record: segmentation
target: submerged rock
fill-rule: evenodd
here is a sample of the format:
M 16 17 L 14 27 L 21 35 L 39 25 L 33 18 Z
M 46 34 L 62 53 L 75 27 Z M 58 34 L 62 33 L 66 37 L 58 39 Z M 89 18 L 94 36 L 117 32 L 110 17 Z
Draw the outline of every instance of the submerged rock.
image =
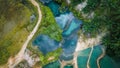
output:
M 25 61 L 23 61 L 13 68 L 31 68 L 33 67 L 29 66 L 28 62 L 24 60 Z
M 40 59 L 37 55 L 32 53 L 30 50 L 26 49 L 26 50 L 23 57 L 24 59 L 25 60 L 26 60 L 30 67 L 33 67 L 39 60 L 40 62 Z

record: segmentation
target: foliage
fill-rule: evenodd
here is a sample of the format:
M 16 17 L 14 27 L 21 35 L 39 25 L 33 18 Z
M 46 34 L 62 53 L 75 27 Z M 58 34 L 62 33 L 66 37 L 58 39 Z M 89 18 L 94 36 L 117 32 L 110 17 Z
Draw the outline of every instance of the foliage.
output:
M 44 6 L 40 3 L 41 10 L 42 12 L 42 17 L 43 15 L 42 19 L 39 29 L 37 33 L 37 35 L 42 34 L 48 35 L 49 37 L 55 40 L 60 41 L 61 41 L 62 37 L 62 33 L 61 35 L 62 31 L 56 22 L 54 17 L 50 9 L 46 6 Z
M 107 54 L 109 54 L 111 56 L 116 57 L 120 57 L 120 34 L 119 36 L 120 32 L 120 22 L 119 24 L 120 20 L 120 15 L 119 10 L 120 12 L 120 6 L 119 2 L 120 2 L 119 0 L 114 1 L 114 0 L 109 1 L 109 0 L 105 1 L 103 1 L 104 8 L 106 8 L 108 9 L 104 10 L 108 13 L 105 14 L 109 19 L 110 20 L 108 28 L 109 32 L 103 39 L 104 46 L 105 44 L 107 47 Z M 108 8 L 106 7 L 110 7 Z
M 107 54 L 111 56 L 118 57 L 120 57 L 120 34 L 119 36 L 120 32 L 120 22 L 119 24 L 120 20 L 120 6 L 119 2 L 120 2 L 119 0 L 87 0 L 87 4 L 85 8 L 82 9 L 82 11 L 82 12 L 77 11 L 76 9 L 75 11 L 75 6 L 80 3 L 84 2 L 84 0 L 71 0 L 71 4 L 69 6 L 67 5 L 64 6 L 68 6 L 71 12 L 73 12 L 74 16 L 75 16 L 80 19 L 84 21 L 83 26 L 83 30 L 84 34 L 86 34 L 90 33 L 91 37 L 95 37 L 97 35 L 102 32 L 105 32 L 107 29 L 107 33 L 106 31 L 107 35 L 102 39 L 104 40 L 102 40 L 104 45 L 107 46 Z M 88 14 L 88 15 L 92 12 L 96 13 L 94 14 L 94 18 L 92 19 L 85 19 L 82 14 L 83 11 L 84 14 Z
M 62 40 L 62 33 L 61 35 L 62 31 L 58 25 L 57 24 L 55 20 L 54 16 L 51 11 L 47 6 L 45 6 L 39 2 L 38 2 L 40 6 L 40 8 L 42 12 L 42 20 L 39 28 L 37 32 L 34 36 L 30 43 L 29 42 L 28 50 L 29 48 L 31 52 L 32 51 L 35 55 L 36 53 L 40 58 L 40 63 L 39 61 L 40 66 L 43 66 L 51 62 L 52 61 L 53 61 L 57 60 L 60 55 L 60 54 L 62 50 L 63 49 L 59 48 L 57 50 L 47 53 L 49 54 L 43 55 L 41 51 L 40 53 L 40 50 L 39 50 L 34 47 L 33 48 L 32 42 L 38 35 L 43 34 L 47 35 L 51 38 L 55 40 L 60 41 Z M 54 59 L 50 61 L 50 60 L 47 59 L 51 57 L 54 57 Z
M 27 28 L 29 25 L 30 21 L 30 17 L 32 13 L 29 8 L 22 4 L 21 0 L 0 0 L 0 10 L 1 8 L 0 12 L 1 16 L 0 17 L 0 33 L 1 37 L 0 38 L 0 65 L 5 64 L 10 56 L 13 56 L 18 53 L 18 52 L 26 39 L 29 33 L 27 30 Z
M 108 33 L 106 32 L 107 34 L 103 39 L 102 41 L 105 46 L 107 46 L 107 54 L 111 56 L 118 57 L 120 57 L 120 34 L 119 36 L 120 32 L 120 22 L 119 24 L 120 20 L 120 6 L 119 2 L 120 2 L 119 0 L 88 0 L 87 2 L 87 6 L 81 11 L 85 13 L 95 12 L 94 18 L 89 21 L 85 21 L 83 24 L 83 29 L 85 32 L 86 33 L 90 33 L 92 37 L 93 37 L 98 34 L 102 32 L 107 29 Z M 72 10 L 75 15 L 76 16 L 80 18 L 82 18 L 82 14 L 81 16 L 80 12 L 76 11 L 73 9 Z
M 39 65 L 42 66 L 43 66 L 53 61 L 59 60 L 58 59 L 62 51 L 61 47 L 60 49 L 59 47 L 57 50 L 50 52 L 45 55 L 43 55 L 41 51 L 37 48 L 37 49 L 34 47 L 33 46 L 32 44 L 28 46 L 28 49 L 34 53 L 32 54 L 35 54 L 39 56 L 40 58 L 40 60 Z M 53 57 L 55 58 L 51 60 L 47 60 L 51 57 Z
M 72 7 L 73 7 L 83 2 L 84 1 L 86 0 L 71 0 L 71 3 Z
M 87 0 L 87 4 L 85 8 L 83 10 L 84 13 L 87 13 L 95 10 L 100 4 L 100 1 L 102 0 Z

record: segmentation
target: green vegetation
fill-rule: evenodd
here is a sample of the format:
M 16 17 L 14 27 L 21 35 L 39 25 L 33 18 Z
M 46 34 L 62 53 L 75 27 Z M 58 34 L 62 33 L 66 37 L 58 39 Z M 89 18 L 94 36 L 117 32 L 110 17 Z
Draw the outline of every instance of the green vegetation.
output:
M 49 7 L 48 9 L 48 7 L 43 5 L 39 2 L 42 14 L 42 20 L 39 28 L 35 36 L 34 37 L 34 38 L 39 35 L 42 34 L 47 35 L 51 38 L 58 41 L 61 41 L 62 37 L 62 31 L 56 22 L 54 16 L 51 11 Z
M 51 11 L 48 7 L 44 6 L 41 6 L 42 14 L 43 16 L 40 27 L 39 29 L 41 30 L 39 30 L 41 34 L 45 34 L 54 39 L 58 41 L 60 41 L 62 38 L 62 34 L 61 36 L 62 31 L 56 22 L 54 17 Z
M 40 62 L 36 63 L 39 64 L 41 66 L 43 66 L 51 62 L 52 61 L 58 60 L 58 58 L 60 55 L 62 51 L 62 50 L 63 49 L 59 48 L 57 50 L 47 53 L 49 54 L 44 55 L 40 52 L 41 51 L 37 49 L 39 48 L 36 49 L 32 44 L 32 42 L 38 35 L 43 34 L 47 35 L 51 38 L 55 40 L 60 41 L 62 40 L 62 33 L 61 35 L 62 31 L 58 25 L 57 24 L 55 20 L 54 16 L 51 11 L 47 6 L 45 6 L 39 2 L 38 2 L 40 6 L 42 14 L 42 20 L 39 28 L 37 32 L 34 36 L 30 43 L 29 44 L 27 48 L 35 54 L 37 54 L 40 58 Z M 47 60 L 51 57 L 53 57 L 55 58 L 51 60 Z
M 41 51 L 37 48 L 33 47 L 32 42 L 31 45 L 28 46 L 28 49 L 32 52 L 34 53 L 32 54 L 35 54 L 40 57 L 40 62 L 36 63 L 40 65 L 38 66 L 43 66 L 51 62 L 58 60 L 60 55 L 62 51 L 61 47 L 60 49 L 59 47 L 57 50 L 50 52 L 45 55 L 42 54 L 42 52 L 39 52 Z M 50 61 L 49 58 L 52 58 Z
M 27 7 L 31 5 L 33 6 L 30 2 L 26 7 L 22 2 L 22 0 L 0 0 L 0 10 L 1 8 L 0 12 L 1 16 L 0 14 L 0 65 L 5 64 L 10 56 L 13 56 L 18 53 L 18 52 L 21 48 L 28 35 L 30 31 L 32 29 L 34 25 L 32 23 L 30 23 L 30 17 L 34 12 L 37 16 L 37 13 L 35 9 L 30 9 Z M 31 26 L 32 24 L 31 29 L 30 29 L 26 28 L 29 26 L 30 28 L 30 24 Z M 38 19 L 36 17 L 35 21 Z M 31 7 L 34 8 L 36 7 Z M 33 23 L 35 24 L 35 22 Z
M 87 5 L 86 6 L 83 10 L 84 13 L 86 13 L 96 10 L 97 8 L 100 4 L 100 1 L 102 0 L 87 0 Z
M 71 0 L 71 6 L 73 7 L 79 4 L 80 3 L 81 3 L 86 0 Z
M 88 0 L 87 2 L 87 6 L 81 11 L 84 12 L 86 14 L 88 14 L 92 12 L 94 12 L 95 13 L 94 18 L 89 20 L 90 19 L 86 19 L 82 17 L 81 12 L 76 11 L 74 8 L 74 7 L 75 6 L 71 7 L 71 11 L 75 14 L 74 15 L 83 20 L 84 20 L 83 27 L 83 31 L 84 29 L 85 34 L 90 33 L 92 38 L 93 37 L 94 37 L 99 34 L 103 32 L 106 32 L 107 33 L 105 37 L 103 39 L 103 46 L 104 44 L 107 48 L 107 54 L 113 57 L 120 57 L 120 34 L 119 36 L 120 32 L 120 22 L 119 24 L 120 20 L 120 6 L 119 2 L 120 2 L 119 0 Z
M 82 16 L 82 13 L 76 10 L 75 11 L 75 6 L 80 3 L 84 2 L 86 0 L 71 0 L 71 4 L 69 6 L 65 4 L 63 5 L 69 7 L 70 11 L 72 11 L 75 16 L 80 19 L 84 22 L 83 25 L 84 34 L 88 34 L 88 33 L 92 36 L 90 37 L 94 37 L 99 34 L 103 32 L 106 32 L 107 33 L 105 37 L 103 39 L 103 46 L 104 44 L 107 48 L 107 54 L 113 57 L 120 57 L 120 34 L 119 36 L 120 32 L 120 22 L 119 24 L 120 20 L 120 3 L 119 5 L 120 1 L 118 0 L 87 0 L 87 4 L 85 8 L 83 8 L 82 12 L 89 15 L 92 12 L 94 12 L 94 18 L 92 19 L 87 19 Z M 65 1 L 60 0 L 62 1 L 59 1 L 59 3 L 63 3 Z
M 106 47 L 107 45 L 107 54 L 111 56 L 118 57 L 120 57 L 120 40 L 119 42 L 120 38 L 120 34 L 119 36 L 120 32 L 120 25 L 119 21 L 120 22 L 119 18 L 120 18 L 119 12 L 120 8 L 119 9 L 120 5 L 118 4 L 120 1 L 116 0 L 117 1 L 111 0 L 112 1 L 107 0 L 105 1 L 101 1 L 100 5 L 95 9 L 94 10 L 96 14 L 94 18 L 89 24 L 90 25 L 86 25 L 83 27 L 87 27 L 88 32 L 90 28 L 91 30 L 91 34 L 100 33 L 107 29 L 108 31 L 107 35 L 103 38 L 103 43 Z M 91 27 L 89 26 L 92 25 Z

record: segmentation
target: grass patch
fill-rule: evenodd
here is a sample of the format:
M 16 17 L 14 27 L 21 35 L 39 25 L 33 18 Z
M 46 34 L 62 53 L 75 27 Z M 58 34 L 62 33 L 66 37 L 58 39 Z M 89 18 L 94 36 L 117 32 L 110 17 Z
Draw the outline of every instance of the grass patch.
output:
M 1 65 L 5 64 L 10 56 L 13 56 L 18 53 L 22 46 L 24 42 L 27 38 L 27 35 L 28 37 L 30 31 L 32 30 L 36 23 L 35 23 L 37 20 L 37 18 L 35 19 L 33 24 L 31 23 L 30 22 L 30 17 L 34 12 L 36 15 L 36 17 L 38 17 L 37 14 L 36 10 L 34 10 L 37 8 L 33 7 L 31 8 L 36 8 L 34 9 L 30 9 L 21 2 L 21 0 L 8 0 L 6 1 L 0 1 L 0 6 L 1 4 L 0 10 L 1 8 L 0 12 L 2 15 L 0 17 L 0 65 Z M 31 30 L 26 28 L 31 25 L 32 25 L 34 26 L 31 26 Z M 31 6 L 29 5 L 33 6 L 30 2 L 28 6 Z

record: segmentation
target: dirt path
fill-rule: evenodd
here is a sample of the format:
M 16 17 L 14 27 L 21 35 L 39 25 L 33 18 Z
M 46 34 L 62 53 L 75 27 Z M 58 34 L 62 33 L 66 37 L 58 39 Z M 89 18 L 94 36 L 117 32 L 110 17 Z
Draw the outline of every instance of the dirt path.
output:
M 88 59 L 87 64 L 87 68 L 90 68 L 90 64 L 89 66 L 91 56 L 93 51 L 93 47 L 92 45 L 91 49 Z
M 105 56 L 105 52 L 104 48 L 101 48 L 103 53 L 99 56 L 97 60 L 97 64 L 98 68 L 100 68 L 100 64 L 99 63 L 101 59 Z
M 9 68 L 14 68 L 17 64 L 23 60 L 24 53 L 27 46 L 29 42 L 33 37 L 34 35 L 37 31 L 39 27 L 42 17 L 42 16 L 39 5 L 35 0 L 30 0 L 30 1 L 33 5 L 37 7 L 38 13 L 39 15 L 38 20 L 36 25 L 30 34 L 27 38 L 27 40 L 26 40 L 18 54 L 13 58 L 10 58 L 8 62 L 8 64 Z

